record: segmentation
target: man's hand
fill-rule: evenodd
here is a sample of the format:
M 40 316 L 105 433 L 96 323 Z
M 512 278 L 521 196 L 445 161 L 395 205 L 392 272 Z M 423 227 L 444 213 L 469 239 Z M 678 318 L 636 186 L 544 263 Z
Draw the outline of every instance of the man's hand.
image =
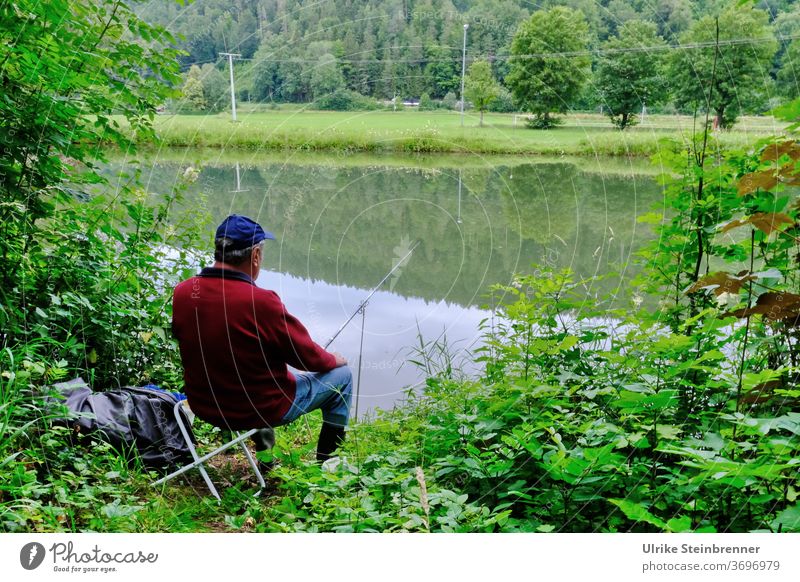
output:
M 340 367 L 348 364 L 347 359 L 338 352 L 331 352 L 335 357 L 336 358 L 336 362 L 335 367 Z

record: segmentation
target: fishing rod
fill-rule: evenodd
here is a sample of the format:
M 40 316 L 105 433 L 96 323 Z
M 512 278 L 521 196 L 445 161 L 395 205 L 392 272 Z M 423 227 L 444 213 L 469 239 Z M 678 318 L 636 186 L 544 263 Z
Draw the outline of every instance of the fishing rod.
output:
M 393 267 L 383 278 L 370 292 L 364 300 L 359 305 L 356 309 L 325 345 L 324 348 L 327 349 L 330 345 L 340 334 L 355 317 L 359 313 L 363 311 L 371 298 L 396 270 L 400 267 L 413 252 L 419 244 L 419 240 L 413 244 L 411 248 Z

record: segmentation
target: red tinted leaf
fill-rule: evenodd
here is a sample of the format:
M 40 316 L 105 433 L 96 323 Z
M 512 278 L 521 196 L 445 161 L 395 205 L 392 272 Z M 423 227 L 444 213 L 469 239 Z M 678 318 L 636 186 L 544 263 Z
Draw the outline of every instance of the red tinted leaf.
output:
M 793 225 L 795 220 L 783 213 L 760 213 L 755 213 L 749 217 L 749 222 L 764 233 L 768 234 L 786 224 Z
M 769 401 L 773 396 L 774 389 L 783 386 L 783 380 L 777 379 L 761 383 L 753 387 L 754 388 L 742 396 L 742 402 L 752 404 L 763 403 Z
M 749 224 L 767 234 L 779 229 L 781 225 L 793 225 L 794 221 L 791 217 L 783 213 L 770 213 L 758 212 L 744 218 L 734 220 L 724 225 L 720 229 L 723 233 L 735 228 Z
M 700 279 L 687 289 L 684 293 L 691 293 L 706 289 L 713 291 L 715 295 L 719 296 L 724 293 L 738 293 L 744 283 L 750 280 L 755 280 L 757 277 L 749 273 L 749 271 L 743 271 L 736 275 L 726 272 L 717 272 L 706 276 Z
M 740 180 L 737 188 L 739 195 L 743 196 L 754 192 L 759 189 L 766 190 L 770 190 L 778 184 L 778 179 L 774 171 L 770 169 L 762 171 L 749 173 L 743 176 Z
M 772 144 L 768 145 L 762 152 L 761 161 L 776 161 L 784 155 L 788 155 L 792 160 L 796 160 L 800 159 L 800 144 L 794 141 L 784 141 L 786 142 Z
M 755 314 L 760 314 L 773 321 L 782 321 L 790 325 L 795 324 L 800 318 L 800 295 L 790 293 L 766 292 L 759 296 L 754 306 L 749 308 L 743 308 L 722 314 L 722 317 L 734 316 L 740 318 Z

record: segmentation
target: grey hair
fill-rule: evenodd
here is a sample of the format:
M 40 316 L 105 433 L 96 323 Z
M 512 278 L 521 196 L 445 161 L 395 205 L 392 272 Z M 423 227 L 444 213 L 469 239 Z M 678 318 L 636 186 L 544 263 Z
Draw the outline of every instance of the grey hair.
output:
M 224 263 L 237 266 L 249 261 L 252 255 L 253 250 L 258 247 L 263 247 L 263 241 L 252 246 L 242 249 L 230 249 L 226 248 L 235 242 L 232 239 L 225 237 L 215 239 L 215 249 L 214 254 L 215 260 Z

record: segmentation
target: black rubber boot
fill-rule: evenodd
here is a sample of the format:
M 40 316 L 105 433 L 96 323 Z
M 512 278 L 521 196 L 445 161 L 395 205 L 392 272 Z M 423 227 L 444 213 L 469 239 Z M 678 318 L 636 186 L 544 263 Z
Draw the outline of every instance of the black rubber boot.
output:
M 318 441 L 316 456 L 317 461 L 321 463 L 331 458 L 333 452 L 341 445 L 344 440 L 345 434 L 345 426 L 331 424 L 323 422 Z
M 253 434 L 251 438 L 254 444 L 255 449 L 257 452 L 267 450 L 273 448 L 275 441 L 274 429 L 270 427 L 257 430 L 257 432 Z
M 270 427 L 260 429 L 255 433 L 253 434 L 251 438 L 254 444 L 254 449 L 258 452 L 272 449 L 275 443 L 275 438 L 274 429 Z M 274 459 L 268 462 L 257 460 L 257 465 L 261 474 L 266 473 L 277 467 L 277 463 Z

